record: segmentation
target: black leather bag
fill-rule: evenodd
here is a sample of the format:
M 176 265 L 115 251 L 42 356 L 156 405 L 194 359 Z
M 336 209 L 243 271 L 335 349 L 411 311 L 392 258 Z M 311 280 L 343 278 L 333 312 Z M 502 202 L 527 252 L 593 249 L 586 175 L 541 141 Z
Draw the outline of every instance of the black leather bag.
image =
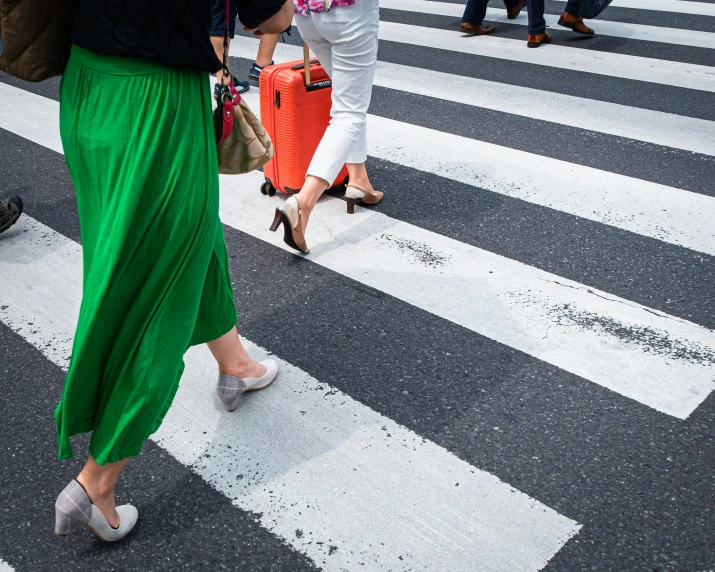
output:
M 608 7 L 612 0 L 580 0 L 578 11 L 579 16 L 585 19 L 591 19 L 597 16 Z

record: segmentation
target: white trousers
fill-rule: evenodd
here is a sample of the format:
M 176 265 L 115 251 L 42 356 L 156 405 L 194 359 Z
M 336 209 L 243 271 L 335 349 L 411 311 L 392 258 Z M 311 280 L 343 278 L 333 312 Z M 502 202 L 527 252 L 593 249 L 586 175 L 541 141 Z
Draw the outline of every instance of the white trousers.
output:
M 313 157 L 307 173 L 325 180 L 331 185 L 345 163 L 364 163 L 367 157 L 366 117 L 371 98 L 373 81 L 377 60 L 379 13 L 378 0 L 356 0 L 355 5 L 334 7 L 331 11 L 319 13 L 309 12 L 307 16 L 296 15 L 295 20 L 300 33 L 332 80 L 332 96 L 331 121 Z

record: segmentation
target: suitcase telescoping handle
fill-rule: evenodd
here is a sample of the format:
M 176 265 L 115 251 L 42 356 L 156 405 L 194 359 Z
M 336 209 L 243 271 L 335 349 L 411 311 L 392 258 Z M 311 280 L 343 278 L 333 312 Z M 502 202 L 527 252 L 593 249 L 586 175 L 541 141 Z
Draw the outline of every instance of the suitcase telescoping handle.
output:
M 307 42 L 303 41 L 303 57 L 305 73 L 305 84 L 307 88 L 311 83 L 310 76 L 310 66 L 309 47 Z
M 309 48 L 307 43 L 303 41 L 303 63 L 297 65 L 290 68 L 293 70 L 305 69 L 305 73 L 304 75 L 306 91 L 313 91 L 321 89 L 329 88 L 333 85 L 330 79 L 313 82 L 311 82 L 310 73 L 310 65 L 314 63 L 319 63 L 317 59 L 313 60 L 310 60 L 309 53 Z

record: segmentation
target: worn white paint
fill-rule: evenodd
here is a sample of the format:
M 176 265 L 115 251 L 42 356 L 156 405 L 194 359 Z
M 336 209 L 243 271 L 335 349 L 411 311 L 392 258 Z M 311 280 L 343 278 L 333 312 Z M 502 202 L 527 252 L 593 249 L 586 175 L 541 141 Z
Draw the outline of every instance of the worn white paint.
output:
M 368 135 L 370 155 L 495 192 L 711 255 L 715 255 L 715 198 L 655 183 L 453 135 L 379 117 L 370 117 Z
M 0 560 L 0 572 L 15 572 L 13 568 L 11 566 L 1 559 Z
M 471 36 L 466 37 L 460 32 L 381 21 L 378 36 L 382 40 L 514 61 L 553 68 L 557 68 L 699 90 L 715 92 L 715 67 L 706 66 L 584 49 L 554 44 L 545 45 L 536 50 L 527 48 L 527 41 L 489 36 L 475 38 Z
M 715 49 L 715 33 L 706 32 L 675 28 L 667 28 L 605 20 L 600 17 L 588 24 L 593 27 L 599 36 L 609 36 L 629 39 L 640 40 L 702 48 Z M 461 19 L 465 10 L 465 4 L 440 2 L 432 0 L 380 0 L 380 8 L 415 12 L 445 16 L 449 16 Z M 528 22 L 526 8 L 522 12 L 518 18 L 511 20 L 506 17 L 506 8 L 488 7 L 485 20 L 496 22 L 527 26 Z M 551 14 L 544 15 L 547 26 L 563 29 L 558 27 L 559 15 Z
M 328 571 L 356 570 L 364 565 L 366 570 L 489 571 L 540 570 L 581 526 L 488 473 L 471 466 L 444 449 L 356 401 L 329 385 L 330 380 L 318 380 L 280 359 L 281 377 L 266 391 L 251 395 L 234 415 L 226 413 L 214 393 L 217 366 L 204 345 L 187 352 L 186 369 L 173 406 L 153 440 L 242 508 L 260 515 L 260 523 Z M 81 297 L 82 263 L 80 246 L 26 215 L 0 241 L 3 270 L 0 276 L 0 319 L 59 365 L 66 368 Z M 246 341 L 248 351 L 256 358 L 265 358 L 266 351 Z
M 715 156 L 715 122 L 645 109 L 518 86 L 385 62 L 378 61 L 374 84 L 378 86 L 526 117 L 632 139 L 707 155 Z M 253 59 L 258 45 L 257 40 L 238 36 L 231 43 L 231 56 Z M 302 48 L 280 43 L 274 56 L 277 61 L 288 61 L 302 58 Z
M 715 4 L 710 3 L 681 0 L 614 0 L 610 6 L 621 8 L 670 12 L 682 14 L 688 14 L 704 16 L 715 17 Z M 608 15 L 608 8 L 603 14 Z M 565 2 L 567 0 L 557 0 Z

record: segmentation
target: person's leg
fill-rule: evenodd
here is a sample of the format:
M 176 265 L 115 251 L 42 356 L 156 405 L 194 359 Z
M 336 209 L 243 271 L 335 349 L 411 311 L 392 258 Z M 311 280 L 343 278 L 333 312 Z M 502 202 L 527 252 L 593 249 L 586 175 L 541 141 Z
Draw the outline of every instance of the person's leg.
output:
M 578 14 L 579 0 L 568 0 L 565 8 L 564 12 L 574 15 L 574 16 L 578 16 Z
M 320 53 L 327 48 L 321 41 L 311 46 L 333 81 L 331 121 L 315 153 L 308 170 L 309 176 L 299 194 L 302 221 L 304 230 L 311 212 L 320 195 L 334 180 L 346 159 L 353 176 L 369 185 L 364 165 L 366 154 L 366 124 L 367 112 L 370 102 L 377 55 L 377 33 L 379 18 L 377 2 L 366 0 L 359 4 L 334 9 L 334 13 L 313 14 L 316 31 L 328 41 L 330 49 L 330 64 L 326 66 L 327 56 Z M 351 10 L 347 24 L 343 14 L 340 20 L 334 21 L 338 10 Z
M 218 59 L 223 62 L 224 50 L 224 38 L 226 25 L 225 0 L 216 0 L 213 10 L 212 19 L 212 25 L 210 33 L 210 39 L 214 50 Z M 237 8 L 234 1 L 229 2 L 228 31 L 228 39 L 227 50 L 230 46 L 230 43 L 235 34 L 235 29 L 237 14 Z M 238 92 L 243 93 L 249 89 L 250 85 L 248 81 L 240 81 L 234 78 L 226 78 L 233 82 Z M 224 75 L 223 68 L 216 73 L 217 84 L 221 84 Z
M 462 19 L 462 23 L 470 24 L 476 26 L 480 26 L 482 23 L 486 14 L 488 0 L 468 0 Z
M 275 49 L 280 39 L 281 34 L 263 34 L 260 39 L 258 51 L 255 60 L 248 73 L 248 79 L 251 85 L 258 87 L 260 75 L 263 68 L 272 64 Z
M 328 76 L 332 78 L 332 45 L 317 32 L 313 24 L 311 15 L 307 16 L 296 16 L 296 22 L 300 35 L 309 45 L 312 51 L 317 57 Z M 328 175 L 312 174 L 309 167 L 305 181 L 298 195 L 301 205 L 302 216 L 301 221 L 303 230 L 305 229 L 310 213 L 324 191 L 328 189 L 337 175 L 337 171 L 331 180 L 327 181 Z M 336 86 L 333 81 L 333 95 Z M 336 11 L 344 7 L 337 7 Z
M 255 62 L 261 68 L 272 64 L 275 49 L 280 39 L 281 34 L 265 34 L 261 36 L 258 50 Z
M 546 33 L 545 32 L 546 25 L 544 17 L 544 0 L 527 0 L 528 22 L 528 36 L 534 36 Z
M 113 463 L 102 465 L 97 464 L 93 457 L 89 456 L 85 466 L 76 479 L 84 488 L 92 503 L 100 509 L 111 526 L 117 528 L 120 522 L 116 509 L 114 490 L 118 477 L 130 459 L 129 458 Z
M 224 49 L 223 44 L 224 40 L 223 36 L 211 36 L 210 39 L 215 52 L 220 61 L 223 59 L 223 53 Z M 223 76 L 223 69 L 216 72 L 217 83 L 221 83 Z M 228 40 L 230 48 L 230 37 Z
M 460 31 L 472 35 L 484 35 L 492 33 L 495 29 L 494 25 L 483 26 L 483 22 L 486 12 L 488 0 L 469 0 L 465 10 L 460 27 Z
M 217 339 L 206 343 L 217 362 L 220 374 L 227 374 L 241 379 L 246 378 L 259 378 L 266 373 L 266 367 L 263 365 L 251 359 L 242 344 L 238 335 L 235 327 Z

